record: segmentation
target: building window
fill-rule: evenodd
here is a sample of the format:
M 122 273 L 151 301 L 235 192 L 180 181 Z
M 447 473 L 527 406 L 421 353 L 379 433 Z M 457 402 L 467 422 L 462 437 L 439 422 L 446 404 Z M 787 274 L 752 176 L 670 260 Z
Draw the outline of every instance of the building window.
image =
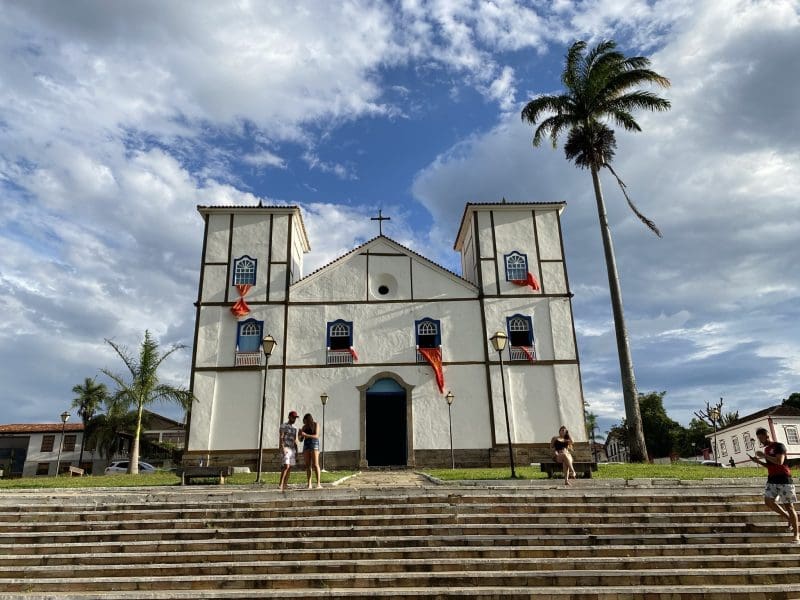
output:
M 800 443 L 798 436 L 797 428 L 794 426 L 786 426 L 785 429 L 786 439 L 788 444 L 796 444 Z
M 724 440 L 720 440 L 719 443 L 719 448 L 721 457 L 722 456 L 727 456 L 727 451 L 726 444 Z
M 527 256 L 523 254 L 515 251 L 505 256 L 506 280 L 509 281 L 525 281 L 527 278 L 528 267 Z
M 531 317 L 520 315 L 515 315 L 511 317 L 507 317 L 507 328 L 509 340 L 509 344 L 510 360 L 533 361 L 535 356 L 532 321 Z
M 36 475 L 49 475 L 49 469 L 50 463 L 46 462 L 40 462 L 42 463 L 37 463 Z
M 236 347 L 235 366 L 257 366 L 261 364 L 261 344 L 263 328 L 263 321 L 259 321 L 255 319 L 248 319 L 237 324 L 237 338 Z
M 734 435 L 732 438 L 734 453 L 740 453 L 740 446 L 739 442 L 738 437 Z
M 415 321 L 416 343 L 417 348 L 441 348 L 441 332 L 440 321 L 428 318 Z M 427 363 L 426 359 L 417 351 L 417 363 Z
M 256 281 L 256 272 L 257 260 L 248 256 L 244 256 L 240 258 L 234 259 L 234 266 L 233 285 L 238 285 L 247 284 L 254 285 Z
M 40 452 L 52 452 L 54 447 L 55 435 L 53 434 L 43 436 L 41 445 Z
M 752 451 L 754 448 L 754 441 L 751 437 L 748 431 L 743 433 L 743 438 L 745 445 L 745 449 L 748 451 Z
M 64 435 L 63 446 L 63 452 L 74 452 L 76 444 L 76 435 L 74 434 Z
M 353 323 L 342 320 L 327 322 L 326 347 L 327 345 L 326 364 L 352 364 L 354 356 L 353 345 Z

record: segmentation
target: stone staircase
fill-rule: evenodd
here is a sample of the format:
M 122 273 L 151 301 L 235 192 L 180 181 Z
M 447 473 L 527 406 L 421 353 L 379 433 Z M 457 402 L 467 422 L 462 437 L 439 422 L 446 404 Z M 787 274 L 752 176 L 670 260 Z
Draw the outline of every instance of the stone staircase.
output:
M 571 490 L 546 481 L 522 482 L 517 486 L 293 490 L 286 494 L 249 487 L 219 486 L 162 489 L 13 492 L 0 495 L 0 598 L 162 599 L 215 598 L 365 598 L 388 597 L 443 598 L 746 598 L 767 599 L 800 598 L 800 546 L 793 544 L 784 524 L 762 505 L 761 485 L 609 483 L 578 480 Z

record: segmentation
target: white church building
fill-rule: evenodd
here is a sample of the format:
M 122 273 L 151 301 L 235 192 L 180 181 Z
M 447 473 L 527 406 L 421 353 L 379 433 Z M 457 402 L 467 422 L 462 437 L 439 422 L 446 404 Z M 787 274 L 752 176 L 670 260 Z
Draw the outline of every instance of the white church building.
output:
M 527 464 L 543 451 L 562 424 L 585 446 L 583 396 L 560 219 L 565 203 L 467 203 L 454 245 L 462 260 L 460 276 L 382 234 L 304 277 L 302 260 L 311 247 L 298 206 L 198 206 L 205 221 L 190 384 L 193 396 L 184 463 L 256 466 L 262 418 L 264 465 L 277 468 L 278 429 L 290 410 L 311 414 L 322 426 L 326 468 L 449 466 L 451 435 L 456 466 L 508 465 L 507 420 L 516 464 Z M 501 363 L 489 339 L 500 330 L 509 338 Z M 260 342 L 268 334 L 278 341 L 266 365 Z M 454 394 L 449 421 L 446 393 Z M 323 410 L 321 394 L 329 398 Z

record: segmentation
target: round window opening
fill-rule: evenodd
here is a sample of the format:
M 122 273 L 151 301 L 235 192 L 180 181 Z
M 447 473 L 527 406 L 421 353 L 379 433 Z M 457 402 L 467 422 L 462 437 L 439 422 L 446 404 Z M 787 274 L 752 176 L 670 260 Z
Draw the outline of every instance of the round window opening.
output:
M 389 289 L 386 285 L 382 285 L 378 287 L 378 293 L 381 295 L 385 295 L 389 293 Z

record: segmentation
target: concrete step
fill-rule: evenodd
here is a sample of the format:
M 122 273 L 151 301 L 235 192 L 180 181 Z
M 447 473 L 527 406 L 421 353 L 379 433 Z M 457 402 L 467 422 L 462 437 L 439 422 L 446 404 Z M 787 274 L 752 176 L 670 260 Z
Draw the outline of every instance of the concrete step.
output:
M 695 600 L 699 598 L 706 600 L 796 600 L 800 595 L 800 584 L 761 584 L 757 585 L 643 586 L 610 586 L 590 589 L 567 586 L 555 588 L 538 588 L 503 586 L 455 586 L 445 589 L 435 589 L 419 587 L 393 588 L 345 588 L 312 590 L 308 589 L 295 590 L 291 589 L 270 590 L 240 589 L 146 591 L 58 592 L 58 600 L 230 600 L 265 598 L 410 598 L 428 600 L 442 600 L 456 598 L 480 598 L 484 600 L 523 600 L 533 598 L 564 600 L 648 600 Z M 53 600 L 54 595 L 47 593 L 16 593 L 0 592 L 0 598 L 9 598 L 31 600 Z
M 608 564 L 610 557 L 616 561 L 649 560 L 655 567 L 676 559 L 694 562 L 699 565 L 705 561 L 712 561 L 717 567 L 720 560 L 748 561 L 752 559 L 789 560 L 800 562 L 800 545 L 776 542 L 774 537 L 771 543 L 759 544 L 656 544 L 644 546 L 607 545 L 601 546 L 567 546 L 457 545 L 442 547 L 415 546 L 391 548 L 362 548 L 254 549 L 231 549 L 225 540 L 219 542 L 219 548 L 200 551 L 164 551 L 140 552 L 136 546 L 120 548 L 117 544 L 108 544 L 104 547 L 80 546 L 73 552 L 38 554 L 24 552 L 27 548 L 21 546 L 18 554 L 0 556 L 0 567 L 48 566 L 69 565 L 74 566 L 188 563 L 202 556 L 205 563 L 224 562 L 236 559 L 268 561 L 381 560 L 405 561 L 419 559 L 429 560 L 542 559 L 556 561 L 581 559 L 580 564 L 592 564 L 595 560 Z
M 444 558 L 427 556 L 401 559 L 383 558 L 353 559 L 352 555 L 335 560 L 285 560 L 278 555 L 269 560 L 255 556 L 239 557 L 227 555 L 227 560 L 208 561 L 206 557 L 197 562 L 197 556 L 186 557 L 184 561 L 159 562 L 157 558 L 147 562 L 107 564 L 100 560 L 93 563 L 70 564 L 66 562 L 36 566 L 0 566 L 0 580 L 19 578 L 33 579 L 58 578 L 65 580 L 109 577 L 126 578 L 141 576 L 145 564 L 148 576 L 165 578 L 183 576 L 238 575 L 258 575 L 269 577 L 278 574 L 339 573 L 379 574 L 398 573 L 438 573 L 462 571 L 467 558 L 471 572 L 494 571 L 600 571 L 608 567 L 608 558 L 585 558 L 579 561 L 570 556 L 542 558 L 511 557 L 501 558 L 480 558 L 473 556 Z M 768 571 L 774 568 L 797 568 L 797 555 L 769 556 L 755 556 L 707 555 L 700 557 L 673 556 L 669 557 L 617 557 L 614 562 L 614 570 L 634 571 L 655 570 L 674 572 L 701 569 L 743 569 Z
M 554 588 L 564 585 L 581 588 L 593 588 L 611 586 L 722 585 L 726 586 L 772 584 L 778 581 L 793 584 L 800 584 L 800 567 L 775 567 L 768 569 L 733 568 L 723 569 L 683 569 L 669 570 L 645 569 L 634 572 L 616 569 L 535 571 L 515 569 L 511 571 L 477 571 L 467 570 L 440 572 L 385 573 L 331 573 L 273 574 L 269 576 L 248 574 L 193 575 L 160 577 L 148 574 L 139 576 L 70 578 L 4 579 L 3 585 L 5 592 L 25 592 L 129 591 L 187 589 L 253 589 L 260 590 L 362 588 L 389 588 L 410 587 L 447 588 L 455 586 L 513 587 Z

